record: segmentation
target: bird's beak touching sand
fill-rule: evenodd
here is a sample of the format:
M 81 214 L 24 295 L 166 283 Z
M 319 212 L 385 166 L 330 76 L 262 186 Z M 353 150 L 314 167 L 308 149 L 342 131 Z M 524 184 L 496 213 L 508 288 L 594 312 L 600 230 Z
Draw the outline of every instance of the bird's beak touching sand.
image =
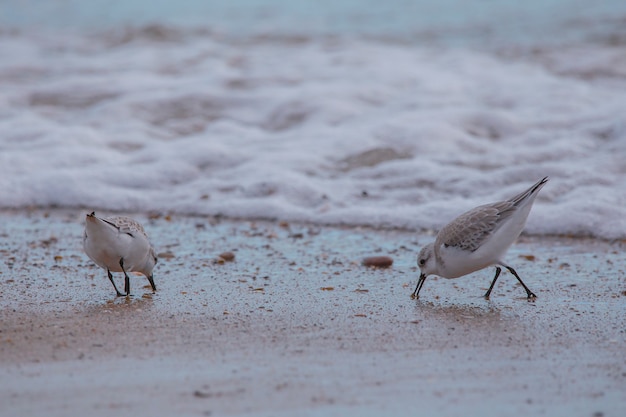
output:
M 425 281 L 426 277 L 427 276 L 423 273 L 421 273 L 416 287 L 414 291 L 411 296 L 412 299 L 416 299 L 419 298 L 419 293 Z

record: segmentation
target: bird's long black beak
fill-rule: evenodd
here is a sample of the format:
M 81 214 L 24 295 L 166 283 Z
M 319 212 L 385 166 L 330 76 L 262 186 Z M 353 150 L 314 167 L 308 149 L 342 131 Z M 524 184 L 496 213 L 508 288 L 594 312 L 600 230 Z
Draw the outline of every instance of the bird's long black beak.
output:
M 425 281 L 426 277 L 426 275 L 422 273 L 421 273 L 417 284 L 415 289 L 411 296 L 412 299 L 418 299 L 419 297 L 419 293 Z
M 153 280 L 153 276 L 151 275 L 147 277 L 153 290 L 153 292 L 156 292 L 156 288 L 155 284 Z

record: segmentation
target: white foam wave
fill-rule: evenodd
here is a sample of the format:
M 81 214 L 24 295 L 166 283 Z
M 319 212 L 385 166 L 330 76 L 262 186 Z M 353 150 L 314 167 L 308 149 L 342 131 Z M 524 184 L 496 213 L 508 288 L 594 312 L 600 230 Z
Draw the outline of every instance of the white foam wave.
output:
M 510 57 L 468 50 L 422 48 L 408 44 L 332 37 L 230 40 L 206 33 L 171 30 L 156 36 L 138 36 L 112 41 L 110 35 L 90 36 L 28 32 L 5 33 L 0 38 L 0 201 L 2 207 L 51 206 L 77 206 L 100 210 L 154 211 L 303 220 L 315 222 L 436 229 L 467 208 L 515 194 L 546 174 L 552 181 L 542 190 L 527 226 L 530 233 L 591 235 L 606 238 L 626 238 L 626 97 L 623 93 L 626 53 L 617 46 L 584 46 L 534 55 Z M 572 54 L 585 54 L 587 61 L 573 65 Z

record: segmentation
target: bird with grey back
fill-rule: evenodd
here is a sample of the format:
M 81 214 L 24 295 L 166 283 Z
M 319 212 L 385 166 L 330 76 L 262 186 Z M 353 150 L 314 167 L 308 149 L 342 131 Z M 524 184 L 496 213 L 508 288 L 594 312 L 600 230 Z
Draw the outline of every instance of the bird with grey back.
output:
M 417 258 L 420 275 L 417 285 L 411 297 L 417 299 L 427 277 L 433 275 L 451 279 L 463 276 L 490 266 L 496 266 L 495 276 L 484 297 L 488 299 L 503 267 L 513 274 L 526 291 L 528 299 L 536 298 L 535 294 L 526 286 L 514 269 L 503 260 L 509 248 L 521 234 L 532 206 L 540 190 L 548 182 L 548 177 L 544 177 L 527 190 L 507 200 L 480 206 L 460 215 L 440 230 L 434 242 L 427 245 L 421 250 Z

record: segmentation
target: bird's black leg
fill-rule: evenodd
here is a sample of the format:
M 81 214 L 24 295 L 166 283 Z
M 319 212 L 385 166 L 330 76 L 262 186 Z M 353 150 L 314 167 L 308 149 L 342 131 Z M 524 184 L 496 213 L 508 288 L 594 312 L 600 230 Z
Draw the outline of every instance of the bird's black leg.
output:
M 126 296 L 129 296 L 130 292 L 130 281 L 129 277 L 126 272 L 124 266 L 123 258 L 120 258 L 120 259 L 119 263 L 124 273 L 125 279 L 125 290 Z
M 516 272 L 512 267 L 506 266 L 506 267 L 517 279 L 521 284 L 526 291 L 527 293 L 527 298 L 529 299 L 538 297 L 533 293 L 529 290 L 529 289 L 523 282 L 519 276 Z
M 489 300 L 490 294 L 501 272 L 501 268 L 498 266 L 496 266 L 496 271 L 495 276 L 489 288 L 485 294 L 484 297 Z
M 110 271 L 110 270 L 107 269 L 108 276 L 110 280 L 113 285 L 116 292 L 117 296 L 123 296 L 123 295 L 117 288 L 113 279 L 113 277 Z
M 147 277 L 152 288 L 153 292 L 156 292 L 156 288 L 153 278 L 153 276 L 151 275 Z

